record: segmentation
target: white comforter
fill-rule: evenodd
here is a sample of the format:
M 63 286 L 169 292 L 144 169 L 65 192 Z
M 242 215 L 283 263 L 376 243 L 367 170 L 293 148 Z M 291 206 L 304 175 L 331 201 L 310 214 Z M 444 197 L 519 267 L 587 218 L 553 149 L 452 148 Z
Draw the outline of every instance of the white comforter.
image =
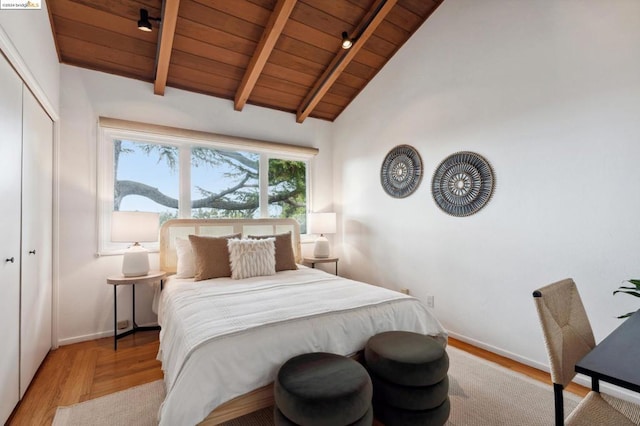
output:
M 319 351 L 350 355 L 363 348 L 368 338 L 383 331 L 405 330 L 434 335 L 446 335 L 439 322 L 417 299 L 386 289 L 334 276 L 316 269 L 302 268 L 296 271 L 282 271 L 273 276 L 236 280 L 224 278 L 197 282 L 174 278 L 167 281 L 159 303 L 159 321 L 162 326 L 158 359 L 162 360 L 167 394 L 159 413 L 160 425 L 193 425 L 201 421 L 214 409 L 222 403 L 272 382 L 280 365 L 289 358 L 298 354 Z

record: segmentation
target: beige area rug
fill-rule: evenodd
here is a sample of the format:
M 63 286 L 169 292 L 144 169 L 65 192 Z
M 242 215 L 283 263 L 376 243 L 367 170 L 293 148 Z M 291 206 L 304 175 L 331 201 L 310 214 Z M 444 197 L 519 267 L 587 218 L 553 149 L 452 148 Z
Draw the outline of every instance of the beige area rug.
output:
M 554 424 L 554 404 L 552 387 L 520 374 L 449 346 L 450 368 L 449 372 L 450 386 L 451 413 L 447 425 L 454 426 L 476 425 L 480 426 L 517 425 L 546 426 Z M 113 394 L 67 407 L 58 407 L 52 426 L 87 426 L 134 425 L 139 426 L 156 425 L 156 413 L 164 395 L 163 381 L 157 381 Z M 266 409 L 226 423 L 225 426 L 273 426 L 272 409 Z M 565 414 L 570 413 L 581 399 L 577 396 L 565 391 Z

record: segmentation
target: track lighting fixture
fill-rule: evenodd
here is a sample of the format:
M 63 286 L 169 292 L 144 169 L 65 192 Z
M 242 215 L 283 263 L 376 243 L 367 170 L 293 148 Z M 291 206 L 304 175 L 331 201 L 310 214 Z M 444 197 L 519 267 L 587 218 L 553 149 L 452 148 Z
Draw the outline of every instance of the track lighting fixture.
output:
M 343 32 L 342 35 L 342 42 L 341 47 L 346 50 L 351 48 L 354 40 L 349 38 L 347 32 Z
M 140 20 L 138 20 L 138 28 L 139 30 L 147 32 L 151 32 L 152 30 L 151 20 L 158 22 L 162 20 L 159 18 L 150 17 L 147 10 L 142 8 L 140 10 Z

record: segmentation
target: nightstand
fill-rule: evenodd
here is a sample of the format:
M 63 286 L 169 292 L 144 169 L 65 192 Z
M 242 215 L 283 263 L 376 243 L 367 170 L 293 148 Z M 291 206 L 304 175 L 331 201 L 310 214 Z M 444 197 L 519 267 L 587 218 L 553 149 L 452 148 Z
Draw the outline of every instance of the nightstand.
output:
M 113 302 L 114 306 L 114 350 L 117 350 L 117 341 L 119 339 L 139 331 L 159 330 L 161 326 L 145 326 L 141 327 L 136 324 L 135 315 L 135 284 L 150 284 L 159 281 L 162 289 L 162 283 L 167 273 L 160 271 L 150 271 L 147 275 L 135 277 L 126 277 L 122 275 L 107 277 L 107 284 L 112 285 L 114 289 L 114 298 Z M 132 329 L 122 333 L 118 334 L 117 329 L 118 320 L 117 319 L 117 287 L 120 285 L 128 285 L 132 287 Z
M 338 275 L 338 264 L 339 258 L 337 257 L 318 258 L 314 257 L 304 257 L 302 262 L 310 264 L 312 268 L 315 268 L 315 264 L 322 263 L 335 263 L 335 275 Z

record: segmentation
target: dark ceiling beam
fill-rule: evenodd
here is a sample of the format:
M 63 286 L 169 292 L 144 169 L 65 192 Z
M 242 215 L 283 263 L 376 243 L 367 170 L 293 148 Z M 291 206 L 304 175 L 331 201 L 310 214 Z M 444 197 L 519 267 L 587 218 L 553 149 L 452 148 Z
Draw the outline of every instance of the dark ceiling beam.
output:
M 297 0 L 279 0 L 274 9 L 265 28 L 258 45 L 251 59 L 238 89 L 236 93 L 234 105 L 235 110 L 241 111 L 245 105 L 283 29 L 295 5 Z
M 156 68 L 154 84 L 154 94 L 159 95 L 164 95 L 166 86 L 171 55 L 178 15 L 180 0 L 165 0 L 162 13 L 161 20 L 159 43 L 157 54 Z
M 366 42 L 371 36 L 379 25 L 393 8 L 398 0 L 377 0 L 351 35 L 354 40 L 352 47 L 347 50 L 341 49 L 307 95 L 298 108 L 296 116 L 296 122 L 301 123 L 306 119 L 321 100 L 322 98 Z

